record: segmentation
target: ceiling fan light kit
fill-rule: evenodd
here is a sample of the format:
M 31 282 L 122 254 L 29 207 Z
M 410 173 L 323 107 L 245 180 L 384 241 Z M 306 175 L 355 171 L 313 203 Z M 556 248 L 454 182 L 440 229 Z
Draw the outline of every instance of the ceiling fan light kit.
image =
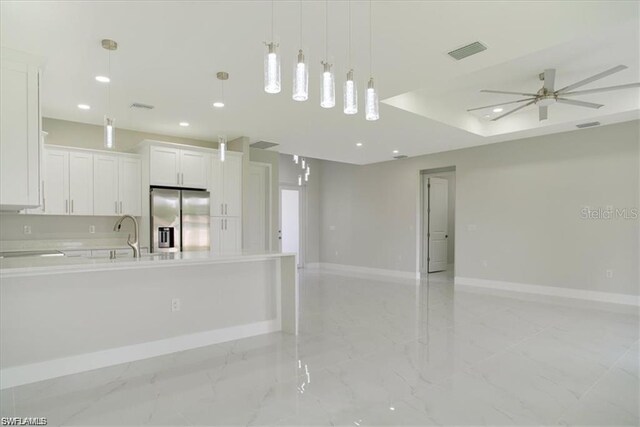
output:
M 473 108 L 467 110 L 468 112 L 497 107 L 492 111 L 498 113 L 503 111 L 501 106 L 519 103 L 525 103 L 504 113 L 492 118 L 489 117 L 491 121 L 496 121 L 534 104 L 538 106 L 539 114 L 539 121 L 543 121 L 548 119 L 548 107 L 554 104 L 558 103 L 594 109 L 598 109 L 604 106 L 603 104 L 574 100 L 565 97 L 575 96 L 640 87 L 640 83 L 633 83 L 607 87 L 576 91 L 573 90 L 628 68 L 626 65 L 619 65 L 565 87 L 554 91 L 556 70 L 554 69 L 546 69 L 543 73 L 539 74 L 539 78 L 544 82 L 542 88 L 535 93 L 526 93 L 509 91 L 491 90 L 481 90 L 481 92 L 522 96 L 528 97 L 519 100 Z

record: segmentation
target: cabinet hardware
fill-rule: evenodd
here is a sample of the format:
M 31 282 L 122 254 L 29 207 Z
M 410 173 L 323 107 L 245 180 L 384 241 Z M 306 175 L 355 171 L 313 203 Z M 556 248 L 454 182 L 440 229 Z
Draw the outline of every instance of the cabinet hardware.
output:
M 74 211 L 74 201 L 75 200 L 71 199 L 71 213 L 75 212 Z
M 224 219 L 225 226 L 225 230 L 229 229 L 228 228 L 227 219 Z
M 120 213 L 122 214 L 123 212 L 122 201 L 120 201 Z
M 221 208 L 221 215 L 225 214 L 224 213 L 224 208 L 222 202 L 220 206 Z
M 118 211 L 118 208 L 117 201 L 114 201 L 115 207 L 115 212 L 117 215 Z
M 65 213 L 68 213 L 69 210 L 68 205 L 68 199 L 65 199 Z
M 228 206 L 226 202 L 225 204 L 225 215 L 229 214 L 228 213 Z

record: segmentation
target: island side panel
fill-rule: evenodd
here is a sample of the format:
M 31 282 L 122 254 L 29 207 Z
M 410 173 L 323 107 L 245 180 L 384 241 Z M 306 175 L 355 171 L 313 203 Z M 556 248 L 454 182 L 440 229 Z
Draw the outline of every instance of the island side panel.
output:
M 298 335 L 299 309 L 299 295 L 298 278 L 297 263 L 295 255 L 280 257 L 280 273 L 281 291 L 280 295 L 281 301 L 281 319 L 282 331 L 288 333 Z

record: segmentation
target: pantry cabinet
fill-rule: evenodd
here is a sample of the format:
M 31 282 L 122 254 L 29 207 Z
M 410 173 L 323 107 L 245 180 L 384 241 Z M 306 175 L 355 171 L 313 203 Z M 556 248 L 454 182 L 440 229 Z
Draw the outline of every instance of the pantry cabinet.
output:
M 213 217 L 210 222 L 211 226 L 211 251 L 218 254 L 233 253 L 241 251 L 241 222 L 240 218 L 234 217 Z
M 210 203 L 211 216 L 221 216 L 240 217 L 242 214 L 242 154 L 228 152 L 224 161 L 220 161 L 217 157 L 213 159 L 212 163 L 211 186 L 211 205 Z

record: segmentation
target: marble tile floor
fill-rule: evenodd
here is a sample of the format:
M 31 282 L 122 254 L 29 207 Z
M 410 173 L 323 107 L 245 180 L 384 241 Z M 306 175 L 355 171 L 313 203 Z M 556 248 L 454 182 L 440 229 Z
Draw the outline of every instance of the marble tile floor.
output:
M 640 425 L 639 318 L 637 309 L 575 301 L 454 289 L 451 273 L 434 274 L 418 283 L 377 277 L 350 276 L 314 271 L 301 271 L 301 331 L 299 337 L 275 333 L 45 381 L 1 391 L 1 416 L 47 417 L 49 425 L 178 425 L 360 426 L 373 425 L 563 425 L 636 426 Z

